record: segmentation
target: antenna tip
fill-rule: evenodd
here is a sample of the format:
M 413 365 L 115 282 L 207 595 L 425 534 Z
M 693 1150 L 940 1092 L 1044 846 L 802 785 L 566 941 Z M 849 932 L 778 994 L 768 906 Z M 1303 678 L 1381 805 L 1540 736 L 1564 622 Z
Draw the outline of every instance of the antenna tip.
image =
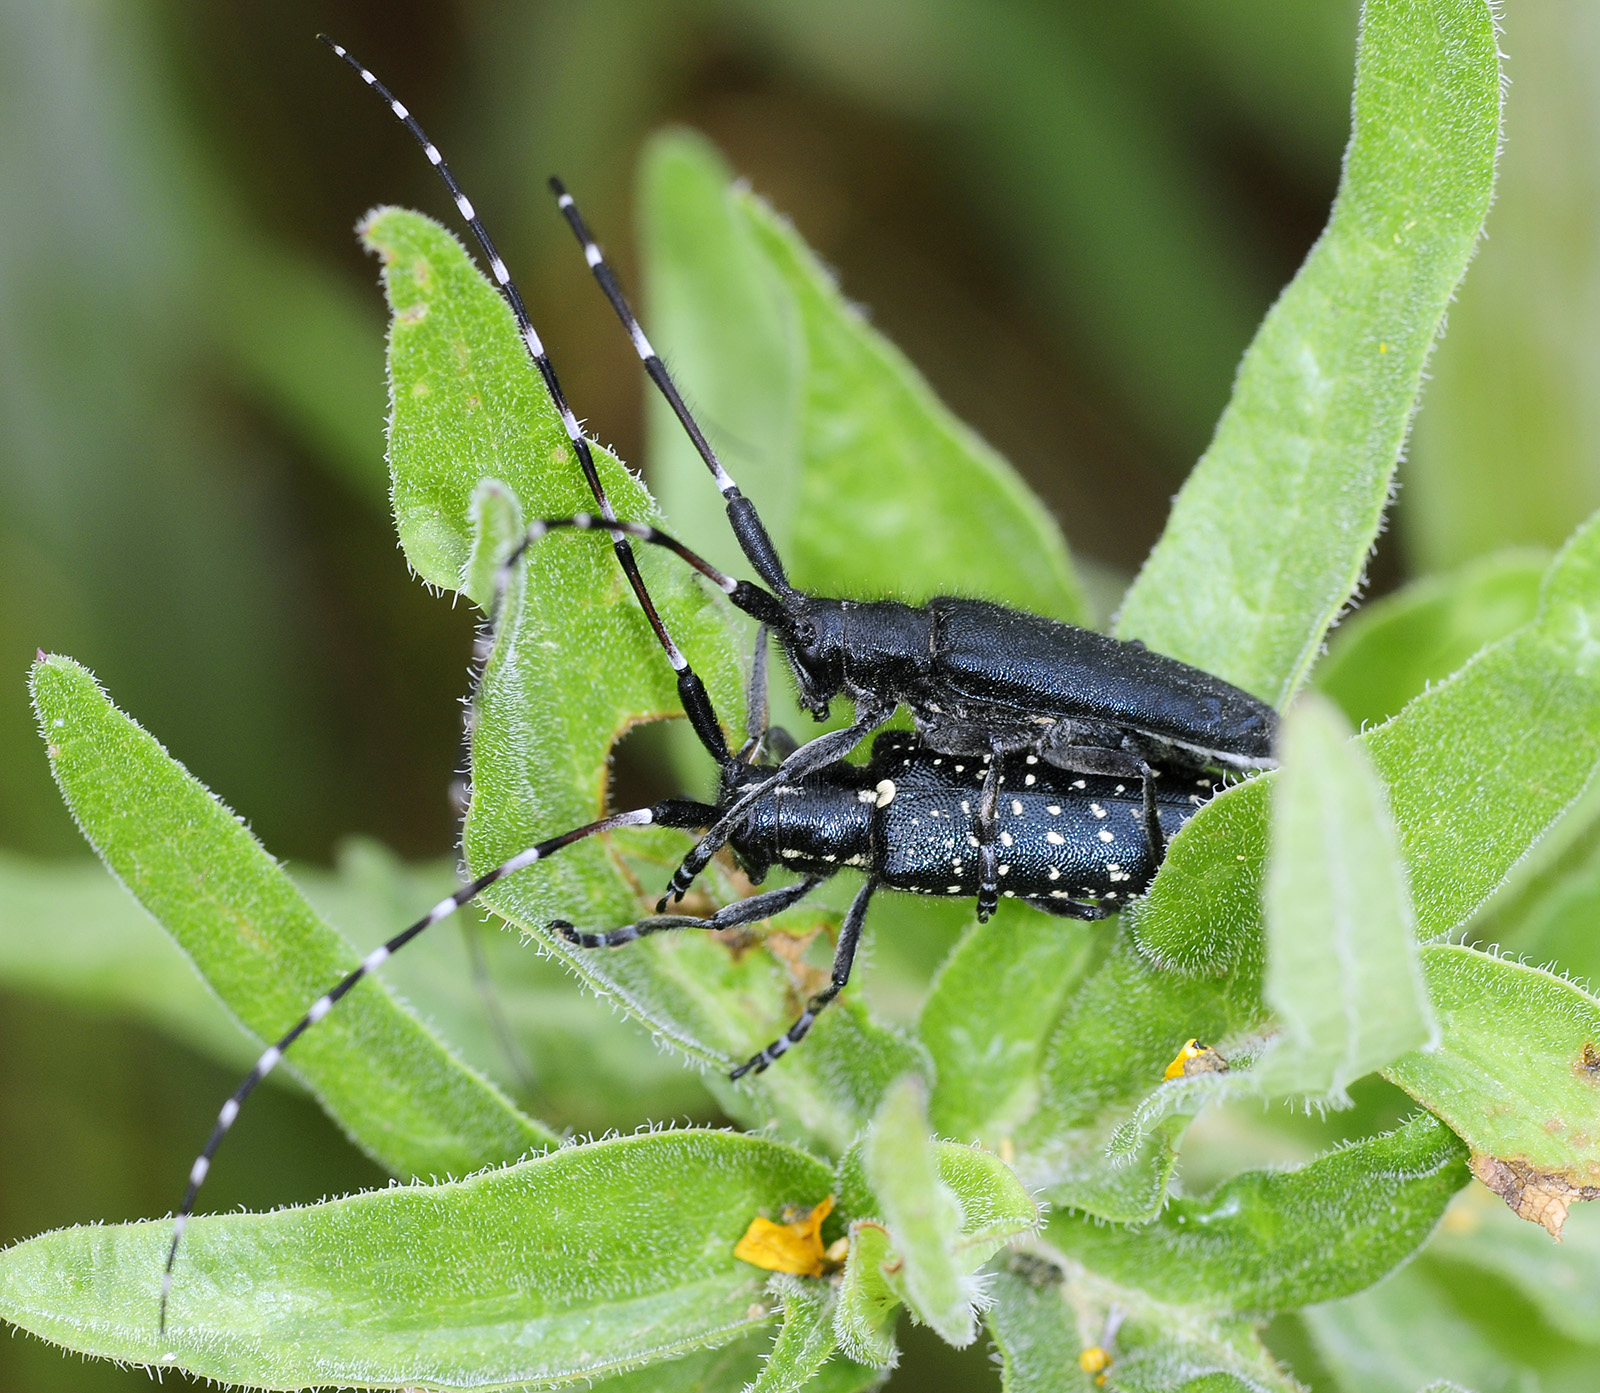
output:
M 553 175 L 548 178 L 548 184 L 552 192 L 559 197 L 565 196 L 567 192 L 566 187 L 563 182 L 559 177 Z

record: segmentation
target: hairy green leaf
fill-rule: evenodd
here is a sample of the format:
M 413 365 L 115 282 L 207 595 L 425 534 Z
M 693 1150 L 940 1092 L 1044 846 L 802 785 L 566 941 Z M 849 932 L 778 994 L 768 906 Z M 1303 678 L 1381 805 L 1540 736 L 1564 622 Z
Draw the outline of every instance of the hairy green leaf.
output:
M 1069 1000 L 1049 1038 L 1040 1071 L 1039 1107 L 1015 1133 L 1018 1172 L 1030 1186 L 1043 1188 L 1055 1203 L 1121 1222 L 1145 1222 L 1159 1211 L 1176 1159 L 1175 1143 L 1184 1123 L 1176 1116 L 1166 1117 L 1136 1139 L 1134 1151 L 1107 1165 L 1107 1148 L 1151 1095 L 1163 1088 L 1164 1070 L 1187 1040 L 1195 1037 L 1229 1051 L 1234 1040 L 1258 1032 L 1265 1019 L 1257 970 L 1250 963 L 1219 977 L 1192 978 L 1155 966 L 1133 946 L 1125 929 L 1120 930 L 1105 958 Z
M 1244 1172 L 1201 1199 L 1173 1197 L 1154 1222 L 1141 1226 L 1105 1225 L 1071 1213 L 1056 1216 L 1046 1232 L 1050 1242 L 1100 1275 L 1177 1304 L 1200 1303 L 1217 1310 L 1268 1312 L 1351 1294 L 1373 1284 L 1422 1245 L 1468 1177 L 1465 1148 L 1445 1125 L 1424 1113 L 1393 1133 L 1360 1142 L 1290 1170 Z
M 1516 1169 L 1517 1195 L 1503 1193 L 1520 1213 L 1559 1232 L 1568 1204 L 1578 1198 L 1600 1199 L 1600 1139 L 1594 1121 L 1600 1114 L 1600 1000 L 1556 975 L 1462 946 L 1434 945 L 1422 949 L 1422 965 L 1442 1031 L 1438 1049 L 1412 1052 L 1394 1063 L 1384 1074 L 1450 1125 L 1473 1148 L 1475 1173 L 1492 1184 L 1482 1158 L 1493 1158 Z
M 468 910 L 415 941 L 383 968 L 382 979 L 475 1066 L 554 1126 L 592 1132 L 635 1125 L 645 1115 L 707 1118 L 713 1105 L 700 1076 L 657 1048 L 634 1022 L 601 1008 L 561 966 Z M 95 861 L 36 862 L 0 853 L 0 986 L 141 1020 L 242 1074 L 260 1053 L 260 1046 L 232 1019 L 162 927 Z M 363 954 L 426 911 L 457 885 L 456 866 L 444 860 L 407 866 L 377 843 L 354 838 L 340 848 L 335 874 L 296 865 L 289 868 L 295 884 L 321 917 Z M 289 1082 L 289 1074 L 275 1071 L 268 1081 Z M 511 1038 L 501 1039 L 496 1013 Z M 475 971 L 481 957 L 488 980 Z
M 1452 932 L 1499 890 L 1518 861 L 1555 825 L 1585 790 L 1600 754 L 1600 649 L 1600 518 L 1586 523 L 1554 560 L 1543 581 L 1536 618 L 1478 655 L 1455 675 L 1411 701 L 1398 716 L 1358 738 L 1386 786 L 1413 893 L 1418 933 L 1425 939 Z M 1140 946 L 1162 962 L 1192 970 L 1207 970 L 1259 952 L 1259 891 L 1264 860 L 1268 775 L 1228 791 L 1201 810 L 1178 835 L 1135 923 Z
M 565 1384 L 727 1341 L 772 1319 L 761 1290 L 767 1274 L 733 1257 L 734 1247 L 756 1212 L 821 1200 L 830 1184 L 827 1169 L 794 1148 L 758 1138 L 711 1132 L 668 1132 L 588 1144 L 450 1184 L 391 1188 L 295 1210 L 202 1218 L 191 1226 L 181 1256 L 165 1338 L 156 1330 L 156 1296 L 170 1225 L 163 1222 L 64 1230 L 31 1240 L 0 1255 L 0 1311 L 15 1324 L 83 1352 L 266 1388 L 336 1385 L 484 1389 Z
M 1289 1393 L 1298 1386 L 1284 1376 L 1257 1337 L 1254 1326 L 1197 1305 L 1167 1305 L 1110 1281 L 1042 1245 L 998 1261 L 988 1275 L 993 1302 L 984 1319 L 1001 1358 L 1004 1393 L 1089 1393 L 1099 1387 L 1143 1393 L 1203 1393 Z M 1205 1301 L 1205 1289 L 1197 1286 L 1191 1294 L 1197 1303 Z
M 934 1063 L 936 1081 L 930 1096 L 930 1119 L 939 1135 L 999 1147 L 1036 1106 L 1044 1044 L 1064 1002 L 1104 948 L 1104 936 L 1064 922 L 1043 922 L 1035 911 L 1004 900 L 988 924 L 973 926 L 940 968 L 921 1013 L 917 1030 Z
M 1087 613 L 1059 531 L 1011 467 L 941 404 L 918 372 L 840 293 L 832 278 L 786 222 L 760 200 L 735 187 L 722 159 L 699 138 L 675 133 L 656 140 L 642 173 L 645 248 L 653 311 L 652 336 L 666 349 L 690 401 L 706 402 L 705 427 L 737 479 L 748 466 L 760 486 L 743 487 L 767 517 L 794 583 L 823 593 L 920 599 L 943 593 L 978 595 L 1079 622 Z M 671 417 L 656 407 L 651 455 L 674 515 L 690 520 L 692 536 L 714 556 L 726 556 L 732 543 L 725 524 L 709 516 L 716 490 Z
M 275 1040 L 358 961 L 348 943 L 319 919 L 285 874 L 235 816 L 136 724 L 112 705 L 89 672 L 67 658 L 48 658 L 34 665 L 32 693 L 54 774 L 74 817 L 115 876 L 165 926 L 230 1010 L 262 1040 Z M 518 1112 L 498 1090 L 464 1064 L 376 980 L 361 984 L 339 1008 L 300 1040 L 287 1061 L 358 1144 L 391 1169 L 406 1176 L 458 1172 L 510 1159 L 557 1140 L 549 1130 Z
M 709 1118 L 715 1109 L 701 1076 L 655 1046 L 646 1031 L 626 1016 L 603 1008 L 568 971 L 503 926 L 470 910 L 411 944 L 383 968 L 384 980 L 477 1066 L 552 1125 L 596 1135 L 610 1128 L 633 1129 L 644 1117 Z M 364 952 L 433 905 L 456 884 L 456 867 L 445 861 L 406 866 L 379 844 L 355 839 L 341 847 L 335 876 L 293 868 L 294 878 L 313 906 Z
M 1407 702 L 1457 670 L 1483 647 L 1502 638 L 1535 617 L 1541 580 L 1549 565 L 1549 552 L 1521 548 L 1498 552 L 1449 575 L 1425 577 L 1362 607 L 1331 634 L 1327 654 L 1314 670 L 1315 683 L 1358 728 L 1379 723 L 1399 713 Z
M 851 1248 L 835 1323 L 842 1345 L 867 1362 L 884 1362 L 883 1342 L 889 1311 L 903 1299 L 917 1317 L 949 1339 L 946 1326 L 970 1343 L 971 1302 L 976 1290 L 970 1276 L 1006 1242 L 1037 1229 L 1039 1206 L 1002 1159 L 980 1148 L 931 1141 L 921 1080 L 908 1075 L 888 1093 L 867 1136 L 840 1161 L 837 1184 L 841 1210 L 861 1220 L 850 1228 Z
M 783 1323 L 758 1377 L 751 1386 L 748 1393 L 795 1393 L 804 1388 L 816 1389 L 818 1374 L 827 1368 L 829 1389 L 871 1385 L 879 1376 L 876 1370 L 835 1355 L 838 1343 L 832 1327 L 838 1292 L 829 1283 L 779 1274 L 769 1284 L 769 1292 L 782 1300 Z
M 1600 503 L 1596 446 L 1600 439 L 1600 317 L 1595 314 L 1600 272 L 1593 250 L 1600 227 L 1595 181 L 1600 162 L 1600 129 L 1593 120 L 1593 75 L 1600 63 L 1600 38 L 1585 0 L 1559 0 L 1553 4 L 1505 7 L 1502 46 L 1510 57 L 1504 117 L 1508 144 L 1482 251 L 1450 312 L 1449 335 L 1430 371 L 1429 399 L 1404 466 L 1406 497 L 1402 533 L 1410 566 L 1422 572 L 1452 566 L 1507 543 L 1556 543 Z
M 1565 815 L 1513 870 L 1506 885 L 1470 923 L 1474 941 L 1496 943 L 1506 954 L 1536 962 L 1553 964 L 1581 980 L 1600 981 L 1600 937 L 1593 930 L 1600 901 L 1600 781 L 1593 781 Z
M 1488 209 L 1499 130 L 1499 71 L 1493 15 L 1485 0 L 1370 0 L 1363 8 L 1351 135 L 1340 190 L 1327 229 L 1248 350 L 1213 443 L 1180 492 L 1165 534 L 1125 600 L 1117 631 L 1224 677 L 1281 706 L 1304 679 L 1326 631 L 1356 586 L 1384 509 L 1428 355 L 1452 291 L 1462 276 Z
M 907 1076 L 889 1091 L 875 1118 L 862 1153 L 863 1171 L 879 1202 L 898 1264 L 892 1282 L 916 1317 L 957 1348 L 970 1344 L 977 1334 L 973 1285 L 957 1254 L 964 1215 L 962 1205 L 952 1190 L 941 1182 L 926 1113 L 926 1095 L 920 1080 Z
M 846 1357 L 868 1366 L 889 1367 L 897 1361 L 898 1353 L 893 1333 L 901 1298 L 884 1274 L 884 1267 L 891 1259 L 890 1238 L 884 1227 L 876 1221 L 858 1221 L 850 1226 L 848 1255 L 840 1283 L 833 1323 L 835 1336 Z
M 1305 698 L 1286 717 L 1279 745 L 1283 768 L 1271 791 L 1272 842 L 1264 893 L 1267 959 L 1263 993 L 1284 1031 L 1250 1075 L 1252 1086 L 1266 1095 L 1299 1092 L 1345 1100 L 1348 1084 L 1433 1039 L 1434 1028 L 1417 963 L 1415 931 L 1408 888 L 1382 789 L 1342 716 L 1323 699 Z

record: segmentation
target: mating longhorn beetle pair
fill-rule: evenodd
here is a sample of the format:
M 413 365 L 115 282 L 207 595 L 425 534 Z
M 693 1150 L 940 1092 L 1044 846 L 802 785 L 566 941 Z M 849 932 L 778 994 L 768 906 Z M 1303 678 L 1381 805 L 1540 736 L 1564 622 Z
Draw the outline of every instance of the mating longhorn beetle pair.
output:
M 437 148 L 405 107 L 342 47 L 326 40 L 412 131 L 477 239 L 564 426 L 600 515 L 536 521 L 502 566 L 489 626 L 498 620 L 508 572 L 535 541 L 559 526 L 605 531 L 677 679 L 685 714 L 721 771 L 716 804 L 677 799 L 609 816 L 537 843 L 466 884 L 367 956 L 264 1053 L 224 1105 L 191 1174 L 176 1219 L 162 1281 L 162 1327 L 180 1240 L 215 1154 L 248 1097 L 297 1040 L 393 953 L 498 882 L 580 840 L 623 827 L 653 825 L 707 830 L 675 874 L 654 918 L 596 933 L 560 921 L 550 926 L 580 948 L 618 947 L 646 934 L 679 929 L 719 930 L 764 919 L 796 903 L 844 865 L 867 876 L 844 918 L 828 986 L 811 998 L 788 1031 L 732 1072 L 734 1077 L 763 1070 L 795 1044 L 847 982 L 870 898 L 880 888 L 976 899 L 985 918 L 1003 893 L 1058 916 L 1100 919 L 1148 886 L 1171 836 L 1216 786 L 1205 769 L 1268 767 L 1276 717 L 1270 707 L 1209 673 L 1105 636 L 982 601 L 946 597 L 918 606 L 813 597 L 793 588 L 755 509 L 724 469 L 636 320 L 569 194 L 553 179 L 560 206 L 655 384 L 672 406 L 723 493 L 733 534 L 766 588 L 729 577 L 657 529 L 615 517 L 590 451 L 506 266 Z M 731 753 L 708 696 L 651 602 L 628 537 L 669 548 L 706 575 L 761 626 L 752 671 L 748 740 Z M 726 906 L 707 918 L 663 914 L 721 846 L 729 844 L 758 884 L 774 864 L 800 874 L 798 882 Z M 778 637 L 808 710 L 822 720 L 836 695 L 855 703 L 854 722 L 800 746 L 765 726 L 768 633 Z M 918 734 L 880 733 L 864 766 L 843 757 L 904 703 L 913 711 Z M 768 746 L 785 751 L 776 765 L 761 759 Z M 1157 786 L 1157 763 L 1179 776 Z
M 846 696 L 855 706 L 852 724 L 802 745 L 722 815 L 679 866 L 658 909 L 683 895 L 762 793 L 834 763 L 886 722 L 899 704 L 911 710 L 922 745 L 941 754 L 991 758 L 980 804 L 980 919 L 992 912 L 999 896 L 998 773 L 1003 757 L 1026 752 L 1063 771 L 1138 779 L 1150 851 L 1159 861 L 1165 840 L 1156 809 L 1157 765 L 1195 771 L 1218 766 L 1242 771 L 1271 767 L 1277 715 L 1270 706 L 1218 677 L 1130 642 L 981 600 L 942 596 L 917 607 L 894 601 L 857 601 L 809 595 L 794 588 L 753 503 L 739 491 L 633 313 L 616 278 L 566 188 L 554 178 L 550 185 L 601 289 L 622 321 L 649 377 L 668 403 L 722 492 L 733 535 L 762 584 L 732 579 L 657 529 L 631 529 L 641 540 L 670 548 L 718 584 L 733 604 L 775 634 L 788 660 L 803 706 L 822 721 L 835 697 Z M 686 713 L 704 745 L 715 750 L 722 741 L 702 686 L 655 612 L 584 440 L 508 271 L 471 204 L 422 127 L 378 79 L 330 39 L 329 44 L 386 102 L 422 146 L 477 240 L 562 419 L 615 550 L 677 675 Z

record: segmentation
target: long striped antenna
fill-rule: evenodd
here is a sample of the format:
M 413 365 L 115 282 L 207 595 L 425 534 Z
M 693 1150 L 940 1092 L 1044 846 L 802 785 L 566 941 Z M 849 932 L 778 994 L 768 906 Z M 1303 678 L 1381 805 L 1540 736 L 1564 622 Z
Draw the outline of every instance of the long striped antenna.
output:
M 378 95 L 416 140 L 430 164 L 439 174 L 488 263 L 491 278 L 512 311 L 521 338 L 559 416 L 602 517 L 608 524 L 618 521 L 600 479 L 588 441 L 567 402 L 552 363 L 531 320 L 520 293 L 485 226 L 440 151 L 413 115 L 371 71 L 327 34 L 318 36 Z M 724 761 L 728 756 L 725 742 L 702 682 L 674 641 L 648 593 L 628 539 L 619 529 L 610 531 L 613 550 L 658 641 L 677 675 L 677 685 L 684 710 L 700 739 Z
M 335 1005 L 365 978 L 423 932 L 453 914 L 492 885 L 582 839 L 624 827 L 649 825 L 678 806 L 676 801 L 616 814 L 535 844 L 454 891 L 415 922 L 367 954 L 358 965 L 315 1001 L 294 1025 L 265 1050 L 222 1107 L 206 1143 L 190 1169 L 186 1190 L 173 1222 L 173 1231 L 161 1282 L 160 1330 L 164 1333 L 176 1259 L 183 1234 L 194 1211 L 197 1198 L 221 1144 L 240 1114 L 243 1104 L 303 1034 L 332 1011 Z
M 587 264 L 629 336 L 648 376 L 663 396 L 712 475 L 727 504 L 729 522 L 748 560 L 765 582 L 785 597 L 793 593 L 772 543 L 751 502 L 743 496 L 685 402 L 662 358 L 655 350 L 626 299 L 618 279 L 588 227 L 574 199 L 561 180 L 552 176 L 548 181 L 559 208 L 583 250 Z

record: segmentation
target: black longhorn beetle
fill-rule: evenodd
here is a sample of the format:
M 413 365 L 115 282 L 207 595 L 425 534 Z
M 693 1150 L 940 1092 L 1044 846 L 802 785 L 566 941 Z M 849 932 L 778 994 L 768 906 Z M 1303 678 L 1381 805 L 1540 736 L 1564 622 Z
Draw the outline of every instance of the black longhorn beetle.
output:
M 904 704 L 911 710 L 923 747 L 943 755 L 991 758 L 978 806 L 979 918 L 987 919 L 1000 898 L 999 773 L 1006 756 L 1027 753 L 1062 771 L 1138 779 L 1151 857 L 1160 861 L 1166 836 L 1156 812 L 1158 764 L 1196 773 L 1217 766 L 1241 771 L 1271 767 L 1277 716 L 1272 707 L 1220 678 L 1131 642 L 982 600 L 942 596 L 922 605 L 816 597 L 794 589 L 755 508 L 729 476 L 641 327 L 571 196 L 555 177 L 550 185 L 598 283 L 622 321 L 650 378 L 666 399 L 723 493 L 730 526 L 747 560 L 768 588 L 728 577 L 660 530 L 617 520 L 588 448 L 507 267 L 448 165 L 416 119 L 371 72 L 331 39 L 321 36 L 407 127 L 441 177 L 480 247 L 559 414 L 601 515 L 545 522 L 604 530 L 677 676 L 685 712 L 702 743 L 721 761 L 727 749 L 703 687 L 648 598 L 626 535 L 669 548 L 719 585 L 732 603 L 779 638 L 806 709 L 822 721 L 838 695 L 854 703 L 854 721 L 798 747 L 776 768 L 744 788 L 682 861 L 657 908 L 679 899 L 764 793 L 839 761 Z

